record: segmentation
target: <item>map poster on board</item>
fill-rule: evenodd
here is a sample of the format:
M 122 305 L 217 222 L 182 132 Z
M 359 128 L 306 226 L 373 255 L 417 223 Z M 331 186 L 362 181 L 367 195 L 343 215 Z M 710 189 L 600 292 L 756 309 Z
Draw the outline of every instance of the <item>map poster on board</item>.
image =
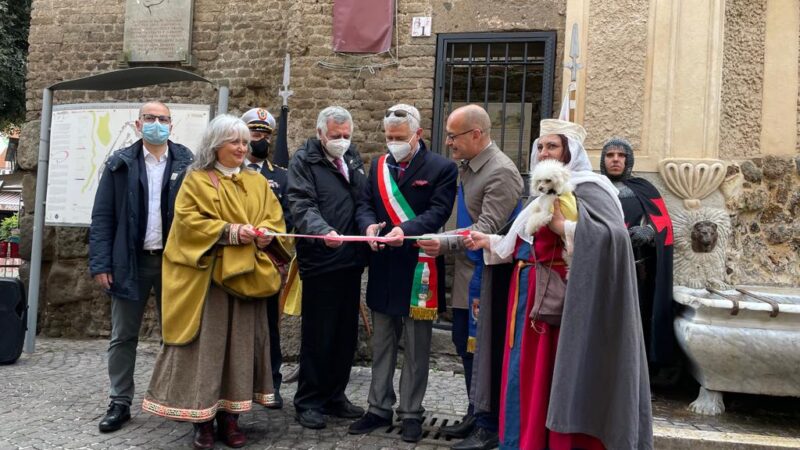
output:
M 69 226 L 89 226 L 94 199 L 106 158 L 114 151 L 129 146 L 141 138 L 135 125 L 141 103 L 96 103 L 92 104 L 54 105 L 50 137 L 50 153 L 45 217 L 46 225 Z M 200 140 L 210 119 L 211 107 L 206 105 L 169 104 L 173 125 L 170 140 L 183 145 L 194 151 L 200 144 Z

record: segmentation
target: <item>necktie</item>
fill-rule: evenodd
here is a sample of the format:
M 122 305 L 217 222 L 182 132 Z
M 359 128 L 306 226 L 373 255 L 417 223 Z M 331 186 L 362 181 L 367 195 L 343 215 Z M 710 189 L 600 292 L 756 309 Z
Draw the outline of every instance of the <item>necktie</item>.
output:
M 409 162 L 402 162 L 398 163 L 400 168 L 398 171 L 398 181 L 402 179 L 409 164 Z
M 256 171 L 260 171 L 260 168 L 258 164 L 256 163 L 249 163 L 247 167 L 251 169 Z
M 339 172 L 343 175 L 345 179 L 349 182 L 349 177 L 347 171 L 347 170 L 344 166 L 343 162 L 341 158 L 336 158 L 335 157 L 334 162 Z

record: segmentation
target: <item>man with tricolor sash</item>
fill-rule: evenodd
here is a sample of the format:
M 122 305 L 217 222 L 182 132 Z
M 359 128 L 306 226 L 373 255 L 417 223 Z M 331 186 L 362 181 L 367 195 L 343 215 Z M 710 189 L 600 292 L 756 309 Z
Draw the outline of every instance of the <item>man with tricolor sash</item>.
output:
M 372 311 L 373 329 L 372 343 L 373 359 L 368 412 L 348 429 L 351 434 L 363 434 L 391 424 L 396 396 L 392 384 L 400 338 L 404 334 L 404 361 L 400 384 L 400 399 L 397 414 L 402 420 L 402 440 L 417 443 L 422 437 L 422 402 L 427 386 L 432 323 L 444 301 L 444 259 L 428 256 L 411 240 L 403 237 L 434 233 L 444 226 L 452 211 L 456 192 L 457 168 L 453 162 L 427 149 L 422 139 L 419 110 L 412 106 L 400 103 L 387 110 L 383 123 L 388 152 L 372 161 L 369 178 L 360 198 L 356 215 L 360 231 L 366 235 L 381 235 L 393 239 L 383 244 L 370 242 L 369 277 L 367 289 L 367 304 Z
M 503 278 L 510 279 L 511 265 L 483 266 L 483 250 L 471 251 L 466 249 L 457 232 L 449 236 L 420 242 L 420 246 L 432 257 L 446 252 L 455 254 L 455 271 L 452 295 L 453 327 L 453 342 L 464 366 L 466 386 L 470 402 L 468 413 L 460 423 L 440 428 L 443 434 L 456 438 L 467 438 L 453 445 L 454 449 L 473 449 L 494 448 L 497 444 L 500 378 L 502 374 L 503 342 L 506 324 L 507 290 L 500 292 L 509 282 L 493 282 Z M 456 109 L 449 115 L 446 125 L 446 143 L 452 154 L 452 158 L 460 161 L 457 207 L 457 226 L 459 231 L 468 230 L 496 233 L 516 215 L 523 188 L 522 178 L 516 166 L 490 138 L 491 124 L 489 114 L 479 105 L 469 105 Z

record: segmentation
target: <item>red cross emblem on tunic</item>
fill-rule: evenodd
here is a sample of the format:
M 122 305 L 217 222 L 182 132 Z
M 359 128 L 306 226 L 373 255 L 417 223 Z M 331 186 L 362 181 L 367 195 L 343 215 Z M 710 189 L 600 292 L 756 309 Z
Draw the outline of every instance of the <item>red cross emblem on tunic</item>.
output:
M 650 217 L 658 233 L 661 233 L 666 227 L 667 231 L 667 235 L 665 241 L 665 245 L 672 245 L 674 241 L 673 238 L 673 229 L 670 217 L 669 217 L 665 203 L 663 198 L 651 199 L 658 209 L 661 215 L 651 214 Z

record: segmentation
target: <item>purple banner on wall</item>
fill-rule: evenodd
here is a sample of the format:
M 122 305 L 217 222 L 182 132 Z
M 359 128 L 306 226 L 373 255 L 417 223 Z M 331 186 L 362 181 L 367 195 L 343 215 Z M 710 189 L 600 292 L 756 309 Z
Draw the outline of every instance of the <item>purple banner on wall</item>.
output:
M 333 16 L 333 50 L 339 52 L 364 53 L 376 53 L 387 52 L 391 45 L 393 25 L 393 0 L 335 0 Z

